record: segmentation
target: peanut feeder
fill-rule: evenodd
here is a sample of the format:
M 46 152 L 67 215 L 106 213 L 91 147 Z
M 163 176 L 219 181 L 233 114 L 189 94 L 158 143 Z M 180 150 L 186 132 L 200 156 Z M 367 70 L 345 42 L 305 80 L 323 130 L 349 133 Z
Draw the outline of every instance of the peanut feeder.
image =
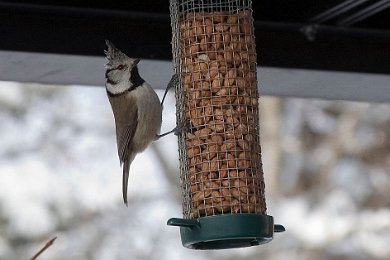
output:
M 180 79 L 176 89 L 177 121 L 182 130 L 179 135 L 180 174 L 183 204 L 183 219 L 173 218 L 168 221 L 168 225 L 180 226 L 183 245 L 189 248 L 200 249 L 216 249 L 252 246 L 269 242 L 273 237 L 273 232 L 284 231 L 283 226 L 274 225 L 272 216 L 266 215 L 266 205 L 264 193 L 264 184 L 259 133 L 258 92 L 256 74 L 256 54 L 251 2 L 247 0 L 170 0 L 171 24 L 173 32 L 172 44 L 175 70 Z

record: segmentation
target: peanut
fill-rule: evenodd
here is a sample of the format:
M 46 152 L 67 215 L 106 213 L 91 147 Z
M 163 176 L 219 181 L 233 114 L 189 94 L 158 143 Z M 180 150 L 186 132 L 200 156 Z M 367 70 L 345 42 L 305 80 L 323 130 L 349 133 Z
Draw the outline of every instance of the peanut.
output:
M 199 201 L 203 200 L 211 195 L 211 191 L 207 190 L 203 191 L 200 191 L 194 194 L 194 196 L 192 198 L 193 201 Z
M 229 201 L 222 201 L 220 202 L 215 204 L 216 206 L 217 211 L 220 213 L 226 213 L 230 212 L 230 205 Z
M 215 27 L 216 31 L 220 32 L 224 32 L 228 30 L 229 28 L 229 26 L 225 24 L 221 23 L 217 24 Z
M 198 36 L 202 35 L 203 33 L 204 35 L 203 25 L 202 27 L 202 22 L 197 20 L 193 22 L 193 35 Z
M 221 184 L 223 185 L 221 186 L 228 187 L 229 187 L 230 183 L 230 181 L 228 180 L 222 180 Z
M 210 134 L 212 130 L 209 128 L 203 128 L 199 130 L 194 133 L 195 135 L 196 136 L 202 139 L 207 139 L 208 135 Z
M 222 179 L 226 178 L 228 175 L 227 165 L 225 164 L 221 165 L 221 166 L 219 170 L 219 178 Z
M 187 152 L 187 155 L 189 158 L 193 158 L 194 156 L 199 154 L 200 153 L 200 149 L 197 147 L 190 147 Z
M 213 31 L 213 25 L 211 20 L 207 18 L 206 20 L 205 18 L 205 33 L 206 35 L 210 35 Z
M 225 19 L 228 13 L 226 12 L 220 11 L 222 12 L 213 12 L 213 21 L 216 23 L 224 22 Z
M 213 211 L 213 208 L 211 206 L 202 204 L 200 206 L 199 204 L 198 210 L 201 216 L 210 215 L 212 215 Z

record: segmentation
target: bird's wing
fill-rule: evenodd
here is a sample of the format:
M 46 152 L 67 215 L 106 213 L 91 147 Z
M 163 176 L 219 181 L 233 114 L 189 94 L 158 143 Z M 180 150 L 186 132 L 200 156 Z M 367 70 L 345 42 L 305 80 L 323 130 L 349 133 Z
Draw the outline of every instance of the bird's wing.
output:
M 117 140 L 118 150 L 118 154 L 121 161 L 122 163 L 126 160 L 128 160 L 129 154 L 129 147 L 138 123 L 137 118 L 138 117 L 135 117 L 133 122 L 129 125 L 128 125 L 123 129 L 122 133 L 118 134 Z
M 110 99 L 111 104 L 113 108 L 116 125 L 117 144 L 118 150 L 118 155 L 121 163 L 129 159 L 129 147 L 136 131 L 138 123 L 138 109 L 134 98 L 126 96 L 124 97 L 119 97 Z
M 117 136 L 118 154 L 121 162 L 123 162 L 129 159 L 129 147 L 130 145 L 138 125 L 138 111 L 137 107 L 134 103 L 132 106 L 129 106 L 125 113 L 127 117 L 127 119 L 120 128 L 118 131 L 118 124 L 117 126 Z

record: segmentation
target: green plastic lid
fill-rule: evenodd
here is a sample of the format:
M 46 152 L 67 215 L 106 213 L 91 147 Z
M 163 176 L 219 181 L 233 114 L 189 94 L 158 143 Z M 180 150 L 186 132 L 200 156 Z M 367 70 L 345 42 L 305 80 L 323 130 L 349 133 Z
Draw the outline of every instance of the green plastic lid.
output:
M 193 249 L 201 249 L 205 250 L 210 249 L 220 249 L 235 248 L 255 246 L 270 242 L 273 238 L 274 232 L 282 232 L 286 229 L 281 225 L 274 225 L 272 216 L 267 215 L 249 214 L 228 214 L 226 215 L 219 215 L 203 217 L 198 219 L 190 219 L 172 218 L 168 220 L 167 225 L 176 226 L 180 226 L 181 237 L 183 246 Z

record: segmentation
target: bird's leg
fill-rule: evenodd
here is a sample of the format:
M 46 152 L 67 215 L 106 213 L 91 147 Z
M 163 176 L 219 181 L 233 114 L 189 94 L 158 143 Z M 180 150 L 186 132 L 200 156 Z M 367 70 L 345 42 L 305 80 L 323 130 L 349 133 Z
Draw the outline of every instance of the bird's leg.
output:
M 161 106 L 163 106 L 164 101 L 167 94 L 169 90 L 177 85 L 179 81 L 179 77 L 178 74 L 174 74 L 170 80 L 168 84 L 164 94 L 161 102 Z
M 169 90 L 174 87 L 179 83 L 179 76 L 178 74 L 174 74 L 171 78 L 164 93 L 161 103 L 161 105 L 162 107 L 165 100 L 165 98 Z M 179 124 L 179 126 L 177 126 L 173 129 L 170 131 L 156 136 L 156 140 L 161 138 L 169 134 L 174 133 L 177 135 L 184 129 L 185 129 L 184 124 Z
M 169 134 L 174 133 L 175 135 L 179 135 L 182 131 L 186 130 L 188 128 L 184 125 L 186 124 L 179 124 L 179 125 L 175 127 L 175 128 L 168 132 L 156 136 L 156 140 L 157 140 Z
M 175 128 L 170 131 L 156 136 L 156 139 L 159 139 L 165 136 L 174 132 L 176 132 L 177 128 L 176 126 Z

